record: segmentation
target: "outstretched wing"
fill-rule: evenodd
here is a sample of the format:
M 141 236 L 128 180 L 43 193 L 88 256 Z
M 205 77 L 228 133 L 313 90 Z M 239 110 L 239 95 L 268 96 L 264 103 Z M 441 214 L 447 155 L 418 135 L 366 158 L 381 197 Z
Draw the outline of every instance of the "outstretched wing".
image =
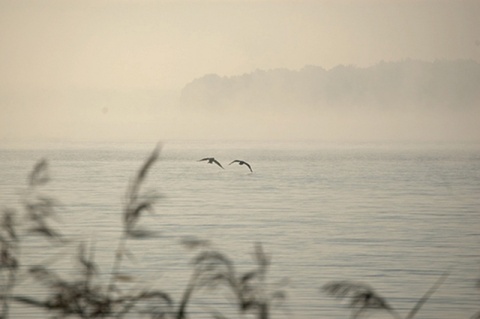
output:
M 239 160 L 235 160 L 233 161 L 228 165 L 230 165 L 236 162 L 241 162 Z
M 213 159 L 213 163 L 214 162 L 223 169 L 224 169 L 222 165 L 215 159 Z
M 206 161 L 211 159 L 207 157 L 208 158 L 204 158 L 197 161 Z
M 250 170 L 252 173 L 253 171 L 251 167 L 247 162 L 243 162 Z

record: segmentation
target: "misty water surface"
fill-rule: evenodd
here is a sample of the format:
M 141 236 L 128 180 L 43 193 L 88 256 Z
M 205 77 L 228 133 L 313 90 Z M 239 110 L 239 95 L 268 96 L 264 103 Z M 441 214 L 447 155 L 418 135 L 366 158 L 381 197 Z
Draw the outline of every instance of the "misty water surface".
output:
M 480 276 L 480 258 L 478 252 L 480 237 L 480 147 L 470 144 L 336 144 L 305 142 L 291 143 L 269 142 L 192 142 L 166 142 L 145 186 L 160 195 L 154 214 L 144 216 L 139 226 L 159 232 L 157 238 L 130 242 L 129 247 L 136 259 L 125 263 L 124 271 L 135 275 L 136 285 L 160 288 L 172 294 L 177 301 L 191 273 L 190 259 L 196 254 L 179 244 L 182 238 L 193 236 L 210 241 L 214 247 L 228 254 L 242 271 L 255 267 L 252 254 L 255 243 L 261 243 L 273 260 L 268 279 L 272 291 L 280 287 L 288 293 L 285 307 L 273 309 L 272 318 L 345 318 L 351 314 L 342 304 L 319 289 L 331 280 L 353 280 L 370 284 L 404 315 L 446 270 L 451 275 L 420 312 L 420 318 L 468 318 L 477 311 L 480 292 L 474 285 Z M 101 276 L 107 279 L 121 227 L 121 215 L 127 183 L 155 145 L 137 145 L 133 146 L 85 144 L 75 147 L 23 150 L 1 150 L 0 155 L 0 200 L 2 205 L 18 207 L 18 199 L 32 165 L 40 158 L 48 158 L 52 180 L 44 191 L 60 200 L 58 227 L 67 237 L 95 245 L 95 260 L 101 265 Z M 57 255 L 51 265 L 69 277 L 76 272 L 71 262 L 77 247 L 73 244 L 45 251 L 41 240 L 30 239 L 22 255 L 33 264 Z M 232 318 L 239 317 L 228 294 L 203 291 L 195 295 L 189 309 L 196 317 L 209 317 L 205 314 L 215 309 Z M 17 291 L 43 292 L 31 281 L 25 281 Z M 252 165 L 253 174 L 244 166 L 228 165 L 233 159 L 244 159 Z M 226 169 L 196 160 L 213 155 Z M 22 307 L 13 310 L 35 317 L 36 310 Z

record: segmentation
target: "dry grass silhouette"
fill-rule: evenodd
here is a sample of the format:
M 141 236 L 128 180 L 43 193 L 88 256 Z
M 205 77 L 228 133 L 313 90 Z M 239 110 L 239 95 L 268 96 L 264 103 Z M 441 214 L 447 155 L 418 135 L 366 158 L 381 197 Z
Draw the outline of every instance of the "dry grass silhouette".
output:
M 22 278 L 28 277 L 43 287 L 47 293 L 47 297 L 41 300 L 27 294 L 18 295 L 12 293 L 22 267 L 19 258 L 21 239 L 27 236 L 41 236 L 49 245 L 63 245 L 69 241 L 53 226 L 58 204 L 56 200 L 43 194 L 42 189 L 50 180 L 47 161 L 43 159 L 36 163 L 28 178 L 27 187 L 23 200 L 23 209 L 28 225 L 23 225 L 23 233 L 19 234 L 16 219 L 17 211 L 9 209 L 3 210 L 3 219 L 0 230 L 1 258 L 1 272 L 6 274 L 3 285 L 1 318 L 8 318 L 10 301 L 44 309 L 56 317 L 101 318 L 123 318 L 135 313 L 155 318 L 188 318 L 187 309 L 194 293 L 205 288 L 210 288 L 223 285 L 230 289 L 238 299 L 238 307 L 241 312 L 255 313 L 258 318 L 268 318 L 269 304 L 272 299 L 280 299 L 283 295 L 277 292 L 268 297 L 263 291 L 263 286 L 269 261 L 259 244 L 256 248 L 257 269 L 245 274 L 238 274 L 227 256 L 211 249 L 209 242 L 192 237 L 183 239 L 182 244 L 191 249 L 202 249 L 192 262 L 193 270 L 190 280 L 181 298 L 177 303 L 166 291 L 143 289 L 136 292 L 126 293 L 121 289 L 122 283 L 132 281 L 134 277 L 121 271 L 124 258 L 134 254 L 128 250 L 128 241 L 155 236 L 155 232 L 138 227 L 138 223 L 144 213 L 153 211 L 155 201 L 160 198 L 156 193 L 142 189 L 149 172 L 160 156 L 160 147 L 156 147 L 128 184 L 122 217 L 122 231 L 118 242 L 108 284 L 96 279 L 100 271 L 94 259 L 94 249 L 82 243 L 79 244 L 76 258 L 79 278 L 64 278 L 46 264 L 40 264 L 21 271 Z M 217 313 L 211 315 L 222 316 Z
M 415 304 L 406 316 L 402 317 L 387 301 L 384 297 L 380 296 L 372 287 L 364 283 L 357 283 L 349 281 L 339 281 L 329 283 L 323 286 L 324 291 L 330 295 L 342 299 L 350 299 L 349 308 L 352 308 L 352 318 L 358 318 L 370 311 L 384 311 L 391 315 L 394 319 L 411 319 L 415 317 L 417 313 L 433 294 L 441 285 L 448 276 L 448 273 L 444 273 L 437 281 Z

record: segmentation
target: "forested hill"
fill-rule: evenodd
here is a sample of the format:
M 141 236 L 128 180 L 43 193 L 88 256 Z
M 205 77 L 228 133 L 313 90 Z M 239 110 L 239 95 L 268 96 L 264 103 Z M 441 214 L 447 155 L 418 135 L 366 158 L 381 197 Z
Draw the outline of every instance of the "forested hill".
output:
M 266 71 L 260 70 L 238 76 L 224 77 L 212 74 L 196 79 L 184 87 L 181 94 L 181 106 L 190 109 L 211 109 L 218 110 L 232 108 L 273 109 L 297 109 L 301 108 L 316 109 L 343 107 L 360 107 L 364 106 L 390 108 L 409 107 L 448 108 L 480 108 L 480 64 L 470 60 L 424 62 L 413 60 L 406 60 L 399 62 L 382 62 L 367 68 L 341 65 L 328 70 L 318 66 L 306 66 L 300 70 L 275 69 Z

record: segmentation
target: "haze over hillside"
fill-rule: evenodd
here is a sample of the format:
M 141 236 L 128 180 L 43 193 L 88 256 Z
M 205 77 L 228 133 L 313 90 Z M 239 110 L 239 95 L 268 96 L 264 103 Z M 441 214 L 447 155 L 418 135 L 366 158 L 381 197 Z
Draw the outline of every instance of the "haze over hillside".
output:
M 480 0 L 407 1 L 403 0 L 259 0 L 252 1 L 212 0 L 149 0 L 127 1 L 92 0 L 73 1 L 65 0 L 0 0 L 0 147 L 24 144 L 110 141 L 139 143 L 173 139 L 269 139 L 273 138 L 339 140 L 480 140 L 478 120 L 478 64 L 480 60 Z
M 430 139 L 475 140 L 480 137 L 477 121 L 480 117 L 480 64 L 470 60 L 424 62 L 415 60 L 406 60 L 398 62 L 382 62 L 367 68 L 340 65 L 328 70 L 318 66 L 306 66 L 298 71 L 285 69 L 259 70 L 238 76 L 224 77 L 214 74 L 206 75 L 191 82 L 182 89 L 180 104 L 185 113 L 207 112 L 219 121 L 226 121 L 233 127 L 246 120 L 248 129 L 244 132 L 265 131 L 268 125 L 271 136 L 309 136 L 320 138 L 361 139 L 399 139 L 403 140 L 420 139 Z
M 407 108 L 411 107 L 420 108 L 426 107 L 435 109 L 444 108 L 459 109 L 480 107 L 480 64 L 466 60 L 426 62 L 408 60 L 400 62 L 380 63 L 368 68 L 340 65 L 328 70 L 318 66 L 306 66 L 299 71 L 283 69 L 261 70 L 237 76 L 221 77 L 215 74 L 206 75 L 189 83 L 181 92 L 181 107 L 220 110 L 238 107 L 242 109 L 255 108 L 276 110 L 305 108 L 321 110 L 337 107 L 355 107 Z

